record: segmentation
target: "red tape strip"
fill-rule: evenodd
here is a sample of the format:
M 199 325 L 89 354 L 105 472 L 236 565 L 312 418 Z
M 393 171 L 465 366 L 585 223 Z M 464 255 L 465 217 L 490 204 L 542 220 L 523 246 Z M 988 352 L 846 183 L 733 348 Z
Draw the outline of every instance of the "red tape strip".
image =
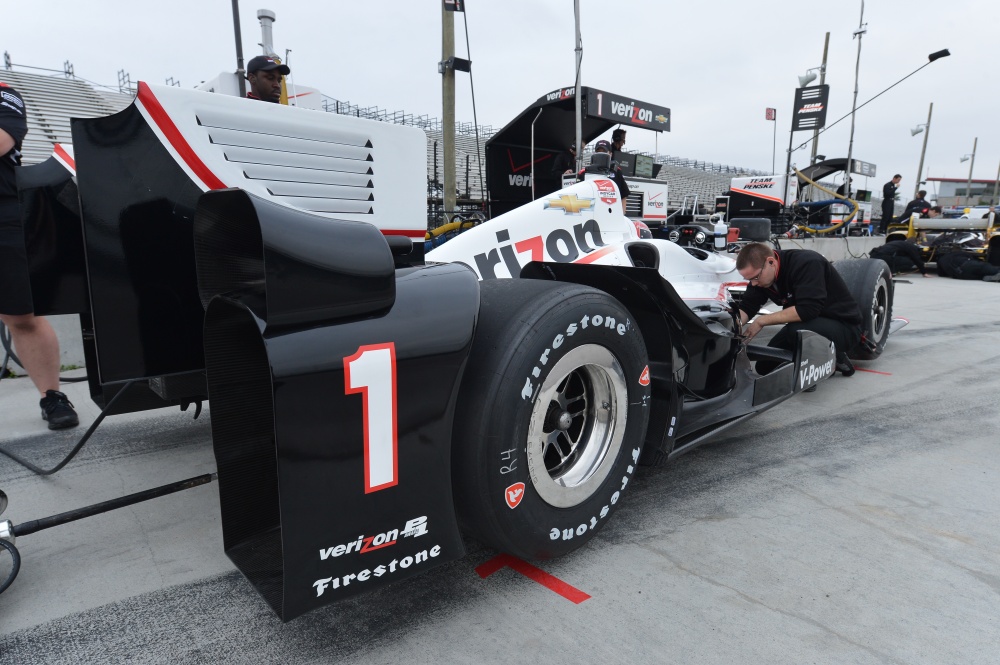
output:
M 891 373 L 856 367 L 855 370 L 859 371 L 878 374 L 882 375 L 891 376 Z
M 554 576 L 538 568 L 531 564 L 509 554 L 501 554 L 475 568 L 476 572 L 481 578 L 485 578 L 506 567 L 510 567 L 517 572 L 576 604 L 580 604 L 592 597 L 591 596 L 560 580 Z

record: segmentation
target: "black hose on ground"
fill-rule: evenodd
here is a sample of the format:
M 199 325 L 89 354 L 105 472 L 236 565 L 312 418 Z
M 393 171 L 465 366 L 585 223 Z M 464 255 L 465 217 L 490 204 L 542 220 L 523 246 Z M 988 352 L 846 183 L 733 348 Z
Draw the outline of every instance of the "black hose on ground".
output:
M 87 442 L 91 436 L 117 401 L 137 381 L 133 379 L 126 382 L 120 391 L 115 394 L 91 425 L 85 434 L 67 456 L 53 468 L 44 470 L 3 447 L 0 447 L 0 452 L 38 475 L 45 476 L 56 473 L 72 460 Z

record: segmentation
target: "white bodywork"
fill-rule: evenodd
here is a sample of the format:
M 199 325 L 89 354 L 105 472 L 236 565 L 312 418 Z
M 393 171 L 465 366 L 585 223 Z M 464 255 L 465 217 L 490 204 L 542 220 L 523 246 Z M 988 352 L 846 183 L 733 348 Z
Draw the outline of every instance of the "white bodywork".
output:
M 351 118 L 218 94 L 141 83 L 135 104 L 161 142 L 194 183 L 204 190 L 236 187 L 279 204 L 298 208 L 323 216 L 373 223 L 385 233 L 423 238 L 425 230 L 425 181 L 426 137 L 421 129 L 358 118 Z
M 578 183 L 543 197 L 463 233 L 425 255 L 428 261 L 459 262 L 469 266 L 481 278 L 508 278 L 514 276 L 530 261 L 567 262 L 584 264 L 634 266 L 628 247 L 633 243 L 647 245 L 655 250 L 659 258 L 658 271 L 691 307 L 707 302 L 725 302 L 728 298 L 727 287 L 747 284 L 735 269 L 735 261 L 727 256 L 696 250 L 689 251 L 665 239 L 640 239 L 635 224 L 621 213 L 620 194 L 610 179 L 595 179 Z
M 797 181 L 785 175 L 776 175 L 732 178 L 730 187 L 731 191 L 739 193 L 780 205 L 789 205 L 797 198 Z

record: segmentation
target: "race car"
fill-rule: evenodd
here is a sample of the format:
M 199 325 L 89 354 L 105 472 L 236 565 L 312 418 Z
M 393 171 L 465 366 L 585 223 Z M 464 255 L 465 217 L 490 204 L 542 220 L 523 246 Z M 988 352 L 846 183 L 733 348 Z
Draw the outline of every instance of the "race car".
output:
M 543 559 L 567 554 L 585 544 L 614 514 L 640 463 L 659 464 L 816 384 L 834 373 L 834 346 L 822 336 L 801 332 L 795 352 L 744 344 L 729 289 L 742 283 L 731 257 L 646 237 L 621 213 L 620 194 L 610 179 L 582 181 L 486 222 L 422 255 L 424 135 L 414 128 L 142 83 L 134 104 L 113 117 L 73 121 L 73 151 L 23 172 L 20 185 L 37 314 L 80 312 L 92 399 L 114 413 L 210 400 L 225 552 L 283 621 L 336 600 L 384 586 L 464 555 L 461 532 L 522 558 Z M 862 305 L 869 328 L 862 358 L 879 354 L 889 330 L 893 286 L 884 262 L 853 261 L 840 269 Z M 770 374 L 759 376 L 750 364 L 761 357 L 785 363 Z
M 1000 266 L 1000 221 L 995 213 L 984 214 L 979 210 L 974 210 L 973 214 L 966 214 L 959 218 L 937 217 L 922 217 L 915 212 L 905 223 L 892 224 L 888 227 L 886 242 L 908 239 L 914 240 L 921 251 L 924 262 L 934 262 L 939 255 L 954 251 L 962 251 L 993 265 Z

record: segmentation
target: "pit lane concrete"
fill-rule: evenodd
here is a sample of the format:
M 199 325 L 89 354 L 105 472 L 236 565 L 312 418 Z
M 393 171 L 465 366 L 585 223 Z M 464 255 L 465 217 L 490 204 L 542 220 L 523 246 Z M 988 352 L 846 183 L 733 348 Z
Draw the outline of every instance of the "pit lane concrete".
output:
M 684 663 L 996 663 L 1000 629 L 1000 466 L 998 349 L 1000 285 L 915 276 L 897 286 L 896 312 L 912 323 L 891 339 L 885 354 L 849 379 L 837 376 L 662 468 L 640 469 L 614 518 L 585 549 L 539 567 L 592 597 L 576 605 L 508 568 L 482 580 L 473 569 L 497 554 L 470 541 L 468 557 L 419 577 L 281 625 L 222 554 L 216 487 L 211 485 L 21 538 L 22 572 L 12 588 L 0 596 L 0 663 L 126 662 L 343 663 L 679 662 Z M 109 418 L 75 462 L 51 479 L 41 479 L 0 457 L 0 486 L 12 499 L 5 517 L 16 523 L 215 469 L 207 422 L 175 410 Z M 24 379 L 0 381 L 1 439 L 26 454 L 53 464 L 83 431 L 49 433 L 37 416 L 37 398 Z M 65 386 L 87 423 L 97 414 L 82 383 Z

